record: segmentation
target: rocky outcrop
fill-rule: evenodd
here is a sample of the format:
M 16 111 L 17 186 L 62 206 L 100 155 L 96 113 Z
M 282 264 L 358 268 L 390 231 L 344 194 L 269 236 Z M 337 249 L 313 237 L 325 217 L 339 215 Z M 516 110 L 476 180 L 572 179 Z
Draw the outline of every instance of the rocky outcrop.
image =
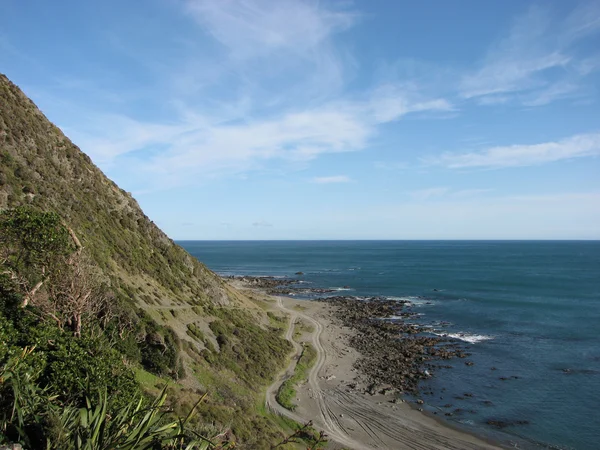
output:
M 437 366 L 436 361 L 445 360 L 456 357 L 463 358 L 467 356 L 457 344 L 440 337 L 427 336 L 420 325 L 403 320 L 416 315 L 406 307 L 410 302 L 387 300 L 383 298 L 358 299 L 353 297 L 333 297 L 321 299 L 338 307 L 334 309 L 334 317 L 341 325 L 353 328 L 356 332 L 349 343 L 363 355 L 356 363 L 356 368 L 364 374 L 373 391 L 377 391 L 376 386 L 391 385 L 400 392 L 417 393 L 420 381 L 430 377 Z

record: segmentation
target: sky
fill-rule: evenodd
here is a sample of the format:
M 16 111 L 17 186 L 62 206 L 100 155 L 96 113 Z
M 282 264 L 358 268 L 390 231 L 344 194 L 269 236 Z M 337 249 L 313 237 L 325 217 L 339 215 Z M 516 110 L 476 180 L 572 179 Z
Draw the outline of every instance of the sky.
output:
M 529 0 L 389 1 L 197 0 L 96 1 L 0 0 L 0 69 L 112 179 L 136 198 L 148 216 L 175 239 L 600 239 L 600 1 Z

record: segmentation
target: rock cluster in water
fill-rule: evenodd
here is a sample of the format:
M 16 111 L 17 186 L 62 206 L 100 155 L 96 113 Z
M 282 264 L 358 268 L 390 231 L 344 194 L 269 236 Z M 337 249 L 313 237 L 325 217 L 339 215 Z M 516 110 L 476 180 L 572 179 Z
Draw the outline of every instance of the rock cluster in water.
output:
M 410 318 L 416 314 L 406 309 L 408 301 L 398 301 L 375 297 L 367 299 L 358 299 L 354 297 L 339 296 L 320 299 L 336 306 L 334 316 L 343 326 L 353 328 L 357 332 L 350 338 L 350 344 L 363 355 L 355 364 L 356 368 L 364 374 L 370 384 L 369 391 L 378 391 L 380 386 L 389 385 L 401 392 L 414 394 L 418 392 L 418 385 L 420 381 L 431 376 L 431 372 L 436 366 L 433 361 L 458 357 L 463 358 L 469 355 L 461 350 L 458 345 L 443 338 L 423 335 L 424 328 L 417 324 L 399 320 L 389 320 L 389 318 Z

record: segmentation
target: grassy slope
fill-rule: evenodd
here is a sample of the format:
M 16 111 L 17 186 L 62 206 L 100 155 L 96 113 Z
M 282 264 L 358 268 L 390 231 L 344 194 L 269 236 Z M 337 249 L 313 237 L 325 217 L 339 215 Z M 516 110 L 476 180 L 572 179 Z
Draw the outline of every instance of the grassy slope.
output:
M 113 291 L 131 307 L 131 311 L 138 317 L 146 315 L 160 325 L 170 327 L 176 334 L 186 377 L 173 386 L 175 406 L 184 409 L 198 390 L 209 390 L 209 400 L 201 408 L 201 419 L 215 422 L 216 426 L 229 427 L 252 448 L 268 448 L 267 442 L 279 435 L 272 420 L 256 409 L 263 388 L 283 365 L 290 348 L 289 343 L 282 338 L 280 330 L 271 327 L 264 311 L 239 292 L 224 283 L 213 273 L 170 239 L 144 214 L 133 197 L 110 180 L 56 127 L 37 108 L 13 83 L 0 73 L 0 210 L 28 203 L 43 210 L 55 210 L 75 232 L 109 280 Z M 156 380 L 141 373 L 140 380 L 151 390 Z

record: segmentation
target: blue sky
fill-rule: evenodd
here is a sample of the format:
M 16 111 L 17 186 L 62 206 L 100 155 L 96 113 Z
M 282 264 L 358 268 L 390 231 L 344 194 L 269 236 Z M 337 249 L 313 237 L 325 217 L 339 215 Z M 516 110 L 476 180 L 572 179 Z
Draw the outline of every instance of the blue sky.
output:
M 600 1 L 427 1 L 147 0 L 143 2 L 59 0 L 2 0 L 0 7 L 0 67 L 109 177 L 135 196 L 147 214 L 174 239 L 600 239 Z

